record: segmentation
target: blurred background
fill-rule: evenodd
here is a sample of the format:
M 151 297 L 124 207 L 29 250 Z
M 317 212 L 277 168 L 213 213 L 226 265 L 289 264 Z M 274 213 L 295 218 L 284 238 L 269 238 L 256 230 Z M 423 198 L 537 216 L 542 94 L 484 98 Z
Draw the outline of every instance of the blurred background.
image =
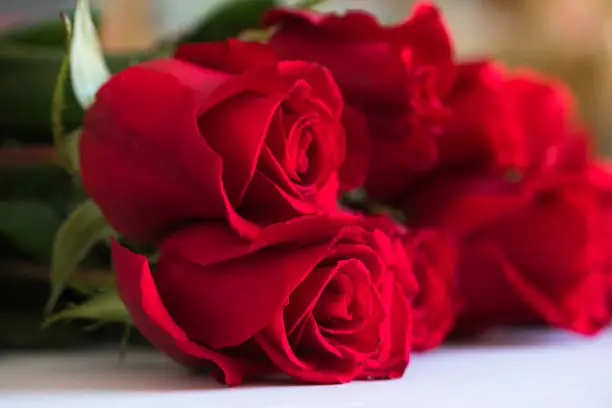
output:
M 611 0 L 434 0 L 444 11 L 454 35 L 459 55 L 467 57 L 491 55 L 501 59 L 512 65 L 528 65 L 567 81 L 577 94 L 581 112 L 597 136 L 599 148 L 604 152 L 612 152 L 612 137 L 606 137 L 612 126 L 612 116 L 607 113 L 612 101 L 612 6 Z M 103 18 L 102 27 L 105 47 L 110 50 L 150 48 L 160 39 L 172 38 L 195 24 L 226 0 L 94 0 L 102 11 Z M 0 30 L 28 23 L 55 15 L 59 10 L 71 10 L 74 0 L 0 0 Z M 349 8 L 365 8 L 377 14 L 382 21 L 392 23 L 406 15 L 414 0 L 330 0 L 318 7 L 323 10 L 341 10 Z M 283 0 L 290 4 L 293 0 Z
M 612 101 L 612 35 L 612 2 L 608 0 L 435 0 L 443 10 L 454 34 L 459 55 L 467 57 L 492 55 L 514 65 L 529 65 L 567 81 L 578 95 L 580 110 L 597 136 L 599 148 L 612 153 L 612 138 L 605 137 L 612 125 L 612 115 L 608 115 L 608 107 Z M 198 22 L 208 13 L 226 0 L 95 0 L 103 15 L 102 29 L 105 48 L 111 50 L 151 48 L 159 39 L 172 38 Z M 0 29 L 6 29 L 53 16 L 60 10 L 71 10 L 74 0 L 1 0 L 0 5 Z M 377 14 L 382 21 L 392 23 L 406 15 L 414 0 L 330 0 L 318 7 L 323 10 L 341 10 L 351 8 L 365 8 Z M 293 0 L 283 0 L 290 4 Z

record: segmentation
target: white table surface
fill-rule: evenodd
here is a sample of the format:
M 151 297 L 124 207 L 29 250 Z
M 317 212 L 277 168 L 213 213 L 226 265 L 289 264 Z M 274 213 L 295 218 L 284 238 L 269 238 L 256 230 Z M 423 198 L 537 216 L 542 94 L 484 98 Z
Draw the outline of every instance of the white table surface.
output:
M 296 386 L 282 383 L 252 384 L 231 389 L 220 386 L 210 379 L 191 375 L 152 350 L 131 350 L 126 361 L 119 364 L 116 349 L 71 352 L 16 354 L 0 354 L 0 407 L 116 408 L 121 407 L 172 408 L 186 407 L 209 408 L 249 407 L 262 408 L 365 408 L 369 407 L 436 408 L 544 408 L 612 408 L 612 329 L 592 340 L 557 331 L 532 330 L 493 333 L 477 342 L 447 346 L 427 354 L 416 355 L 402 380 L 374 382 L 357 382 L 340 386 Z

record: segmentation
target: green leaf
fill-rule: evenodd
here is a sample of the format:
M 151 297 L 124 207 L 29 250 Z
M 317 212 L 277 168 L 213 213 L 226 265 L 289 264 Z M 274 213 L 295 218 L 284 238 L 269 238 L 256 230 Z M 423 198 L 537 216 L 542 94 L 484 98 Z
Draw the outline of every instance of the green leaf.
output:
M 66 28 L 66 35 L 67 39 L 66 54 L 62 62 L 54 90 L 52 102 L 51 117 L 53 141 L 58 153 L 60 165 L 70 174 L 76 174 L 76 171 L 67 155 L 69 151 L 65 145 L 63 118 L 63 112 L 65 108 L 65 87 L 66 80 L 69 74 L 70 64 L 70 46 L 72 39 L 72 26 L 70 21 L 65 15 L 61 15 Z
M 48 143 L 51 138 L 51 123 L 49 111 L 52 102 L 54 86 L 56 85 L 58 73 L 65 55 L 65 48 L 61 42 L 54 46 L 42 46 L 26 43 L 0 41 L 0 112 L 0 127 L 3 131 L 0 135 L 0 143 L 6 138 L 14 138 L 23 142 Z M 132 65 L 153 59 L 171 55 L 172 48 L 163 48 L 129 53 L 109 54 L 105 56 L 112 73 L 118 72 Z M 66 81 L 63 117 L 63 124 L 66 131 L 71 131 L 81 126 L 83 111 L 76 99 L 70 81 Z
M 83 129 L 79 128 L 68 134 L 64 138 L 64 142 L 62 146 L 64 155 L 67 165 L 71 170 L 73 174 L 78 174 L 80 169 L 79 154 L 79 146 L 82 130 Z
M 18 251 L 22 252 L 26 255 L 34 257 L 39 260 L 44 261 L 49 259 L 54 237 L 60 226 L 60 221 L 56 213 L 49 207 L 42 203 L 34 201 L 14 201 L 0 202 L 0 236 L 12 244 Z
M 70 288 L 84 295 L 93 295 L 100 292 L 106 291 L 115 286 L 115 279 L 110 270 L 81 270 L 74 275 L 66 284 Z
M 116 290 L 112 290 L 94 296 L 80 305 L 75 305 L 64 310 L 50 317 L 45 321 L 44 326 L 47 327 L 60 321 L 77 319 L 82 320 L 90 320 L 95 321 L 101 324 L 110 323 L 124 323 L 129 324 L 131 321 L 130 316 L 119 296 Z
M 101 212 L 90 199 L 77 207 L 60 228 L 53 244 L 51 268 L 51 294 L 46 307 L 46 314 L 51 313 L 63 291 L 67 283 L 72 277 L 80 263 L 85 259 L 95 244 L 111 236 L 113 232 L 106 222 Z
M 233 0 L 224 5 L 211 13 L 198 25 L 184 36 L 179 42 L 182 43 L 204 41 L 218 41 L 227 39 L 236 36 L 243 31 L 249 29 L 259 28 L 260 24 L 261 18 L 266 11 L 279 5 L 278 0 Z
M 110 71 L 105 61 L 100 42 L 93 20 L 88 0 L 77 0 L 77 4 L 74 19 L 74 32 L 72 38 L 70 49 L 70 63 L 71 79 L 72 85 L 75 95 L 81 106 L 85 109 L 91 105 L 99 88 L 108 81 L 111 75 Z

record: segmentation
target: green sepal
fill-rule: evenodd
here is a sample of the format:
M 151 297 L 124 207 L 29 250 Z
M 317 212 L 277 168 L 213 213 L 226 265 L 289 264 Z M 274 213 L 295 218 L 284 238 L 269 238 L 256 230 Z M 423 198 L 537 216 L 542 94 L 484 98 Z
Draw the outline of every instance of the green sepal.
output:
M 110 290 L 103 293 L 97 294 L 80 304 L 71 306 L 49 317 L 44 323 L 45 328 L 60 321 L 69 320 L 90 320 L 96 322 L 96 327 L 103 324 L 112 323 L 121 323 L 130 324 L 131 320 L 130 316 L 119 296 L 117 290 Z
M 65 98 L 66 81 L 69 76 L 70 70 L 70 62 L 72 35 L 72 24 L 69 18 L 62 14 L 62 19 L 64 23 L 66 34 L 66 54 L 61 64 L 52 97 L 51 119 L 53 142 L 57 150 L 59 164 L 70 174 L 76 174 L 76 170 L 72 165 L 70 158 L 68 156 L 68 148 L 65 142 L 65 130 L 63 124 L 63 112 L 66 105 Z
M 47 314 L 51 313 L 64 289 L 81 263 L 97 243 L 109 238 L 113 235 L 113 231 L 107 224 L 100 210 L 92 201 L 88 200 L 77 207 L 59 229 L 53 244 L 51 268 L 51 294 L 45 309 Z

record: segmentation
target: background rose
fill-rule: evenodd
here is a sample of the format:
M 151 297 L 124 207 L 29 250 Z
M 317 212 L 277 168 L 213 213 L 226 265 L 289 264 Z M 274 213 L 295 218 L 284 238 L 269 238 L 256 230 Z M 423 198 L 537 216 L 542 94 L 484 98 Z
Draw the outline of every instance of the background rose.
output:
M 612 224 L 612 164 L 607 160 L 601 160 L 592 164 L 589 170 L 589 174 L 592 185 L 596 188 L 599 194 L 600 203 L 602 207 L 603 215 L 600 231 L 602 235 L 601 240 L 601 262 L 606 275 L 607 298 L 609 311 L 612 315 Z
M 311 60 L 322 64 L 331 70 L 343 93 L 346 103 L 356 108 L 365 116 L 371 141 L 371 162 L 366 182 L 369 193 L 375 196 L 386 196 L 390 190 L 396 191 L 405 185 L 405 177 L 416 168 L 429 167 L 438 159 L 433 137 L 444 117 L 444 109 L 440 101 L 452 86 L 454 69 L 451 43 L 447 30 L 437 9 L 429 4 L 421 3 L 416 5 L 411 16 L 398 26 L 382 27 L 373 16 L 361 11 L 350 11 L 342 16 L 278 8 L 267 15 L 265 24 L 275 26 L 277 30 L 270 41 L 271 46 L 284 58 Z M 360 143 L 351 131 L 348 135 L 348 145 Z
M 599 197 L 588 176 L 586 155 L 581 165 L 574 153 L 587 151 L 572 143 L 567 151 L 557 151 L 554 162 L 547 163 L 546 171 L 524 176 L 522 180 L 512 180 L 499 173 L 457 172 L 440 174 L 421 189 L 411 193 L 410 206 L 414 221 L 419 224 L 442 227 L 456 235 L 461 241 L 458 275 L 458 285 L 464 304 L 458 323 L 460 330 L 474 330 L 502 323 L 530 323 L 544 320 L 550 324 L 586 334 L 593 334 L 606 325 L 609 317 L 605 307 L 604 276 L 600 261 L 602 257 L 602 237 L 599 233 L 602 217 Z
M 457 77 L 447 102 L 450 113 L 448 121 L 438 140 L 440 155 L 438 167 L 450 168 L 454 167 L 486 170 L 493 168 L 513 168 L 521 170 L 544 162 L 546 153 L 560 144 L 564 143 L 569 130 L 574 126 L 575 114 L 570 92 L 560 84 L 521 70 L 513 71 L 490 61 L 477 61 L 460 64 L 457 70 Z
M 507 72 L 501 65 L 485 61 L 458 64 L 456 78 L 451 92 L 446 101 L 449 111 L 449 118 L 438 138 L 439 154 L 438 168 L 475 168 L 484 170 L 504 166 L 517 166 L 523 164 L 524 145 L 522 143 L 521 126 L 517 116 L 515 104 L 524 102 L 511 98 L 507 91 Z M 428 173 L 415 174 L 415 180 Z
M 460 307 L 460 300 L 458 295 L 456 278 L 457 256 L 456 244 L 452 238 L 441 232 L 433 229 L 425 229 L 406 236 L 405 241 L 406 251 L 412 263 L 415 276 L 419 285 L 419 291 L 413 303 L 413 325 L 412 346 L 415 351 L 425 351 L 436 347 L 440 345 L 453 326 Z
M 224 381 L 231 385 L 239 384 L 243 378 L 280 370 L 298 380 L 321 383 L 345 382 L 356 378 L 401 376 L 408 362 L 411 342 L 411 300 L 416 290 L 416 284 L 400 240 L 352 215 L 303 217 L 265 228 L 252 243 L 241 238 L 223 223 L 204 223 L 185 229 L 163 241 L 158 269 L 152 275 L 145 257 L 134 254 L 117 244 L 113 244 L 113 256 L 120 293 L 137 326 L 154 344 L 179 361 L 193 365 L 213 364 L 220 369 Z
M 82 179 L 87 192 L 101 208 L 107 220 L 117 231 L 137 240 L 150 241 L 187 221 L 195 219 L 228 219 L 233 227 L 244 236 L 255 234 L 259 225 L 335 208 L 338 169 L 344 157 L 344 136 L 340 121 L 342 106 L 341 96 L 331 77 L 324 68 L 304 62 L 278 62 L 270 49 L 262 45 L 233 41 L 190 45 L 178 50 L 176 59 L 157 60 L 130 68 L 116 75 L 99 91 L 95 103 L 86 115 L 80 149 Z
M 410 225 L 442 228 L 455 236 L 460 244 L 456 283 L 463 303 L 457 326 L 458 330 L 470 332 L 501 323 L 531 323 L 540 321 L 586 334 L 596 333 L 609 319 L 604 303 L 602 258 L 605 252 L 604 237 L 601 233 L 602 211 L 598 188 L 593 184 L 591 173 L 591 155 L 587 134 L 577 126 L 571 97 L 564 87 L 526 72 L 508 70 L 485 61 L 460 65 L 449 104 L 449 120 L 440 138 L 441 160 L 433 171 L 421 173 L 419 183 L 404 191 L 404 207 Z
M 529 172 L 543 170 L 548 164 L 548 160 L 555 157 L 557 151 L 566 141 L 568 134 L 575 126 L 576 117 L 570 92 L 559 83 L 542 78 L 533 73 L 520 70 L 511 70 L 499 64 L 484 60 L 458 64 L 452 89 L 443 101 L 447 111 L 447 118 L 437 133 L 430 137 L 436 148 L 437 160 L 432 167 L 420 169 L 404 169 L 400 178 L 388 176 L 392 181 L 380 181 L 376 187 L 381 192 L 374 192 L 374 196 L 392 202 L 420 183 L 426 184 L 438 172 L 466 171 L 477 172 L 504 171 Z

